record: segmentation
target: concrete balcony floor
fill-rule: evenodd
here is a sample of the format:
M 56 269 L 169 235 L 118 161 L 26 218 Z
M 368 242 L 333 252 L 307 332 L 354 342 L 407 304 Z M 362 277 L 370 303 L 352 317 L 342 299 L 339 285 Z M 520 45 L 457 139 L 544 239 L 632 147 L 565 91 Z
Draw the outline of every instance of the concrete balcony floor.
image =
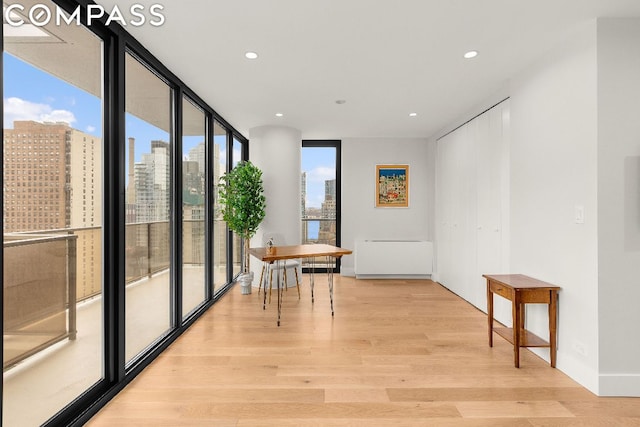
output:
M 64 340 L 21 362 L 3 373 L 3 425 L 17 427 L 39 426 L 103 377 L 103 343 L 102 298 L 98 296 L 77 304 L 77 337 L 74 341 Z M 133 283 L 127 286 L 126 301 L 126 356 L 128 361 L 169 331 L 169 271 L 165 271 Z M 193 310 L 204 300 L 204 266 L 189 266 L 184 268 L 184 313 Z M 222 270 L 215 272 L 215 277 L 226 277 Z

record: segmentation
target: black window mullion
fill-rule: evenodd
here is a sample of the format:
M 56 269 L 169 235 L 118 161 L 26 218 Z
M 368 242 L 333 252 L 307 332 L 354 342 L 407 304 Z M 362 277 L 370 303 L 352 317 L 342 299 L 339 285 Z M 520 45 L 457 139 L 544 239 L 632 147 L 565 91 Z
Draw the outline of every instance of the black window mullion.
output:
M 183 298 L 182 289 L 183 231 L 182 187 L 183 183 L 182 168 L 182 132 L 183 128 L 182 117 L 182 90 L 178 87 L 171 90 L 172 97 L 171 138 L 174 142 L 170 160 L 171 167 L 170 178 L 170 199 L 170 223 L 171 249 L 170 264 L 174 266 L 171 279 L 171 298 L 172 328 L 180 327 L 182 320 L 182 304 Z
M 318 147 L 335 148 L 336 152 L 335 162 L 336 166 L 335 176 L 336 182 L 336 246 L 341 246 L 341 140 L 302 140 L 302 147 Z M 340 269 L 341 258 L 336 258 L 335 262 L 335 266 L 333 270 L 334 273 L 339 273 Z M 315 272 L 323 272 L 327 269 L 317 268 L 316 267 Z M 308 268 L 304 268 L 302 272 L 308 272 Z
M 104 131 L 104 193 L 109 203 L 103 203 L 104 227 L 103 235 L 104 255 L 103 293 L 104 297 L 105 359 L 105 377 L 111 383 L 121 382 L 126 375 L 125 364 L 126 281 L 125 262 L 125 205 L 124 192 L 119 191 L 126 186 L 126 151 L 125 110 L 125 47 L 122 38 L 112 37 L 106 52 L 107 78 L 104 83 L 105 87 L 104 113 L 106 125 Z
M 227 240 L 226 251 L 227 257 L 226 261 L 227 277 L 227 283 L 231 283 L 234 279 L 233 270 L 233 265 L 234 235 L 227 225 L 226 229 L 227 231 L 226 236 Z M 232 132 L 227 129 L 226 138 L 226 172 L 229 172 L 233 167 L 233 136 Z
M 208 111 L 205 115 L 205 187 L 207 190 L 205 192 L 205 238 L 205 283 L 207 284 L 205 292 L 205 301 L 210 301 L 213 297 L 214 260 L 212 258 L 214 241 L 213 243 L 213 225 L 215 218 L 215 186 L 213 174 L 214 170 L 214 151 L 213 147 L 214 141 L 214 122 L 213 117 Z

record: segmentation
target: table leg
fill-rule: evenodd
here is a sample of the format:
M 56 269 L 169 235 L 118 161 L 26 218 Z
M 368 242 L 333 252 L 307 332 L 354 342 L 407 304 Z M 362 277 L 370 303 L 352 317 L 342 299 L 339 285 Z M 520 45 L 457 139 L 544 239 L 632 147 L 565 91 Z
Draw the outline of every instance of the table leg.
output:
M 278 259 L 276 268 L 277 270 L 277 295 L 278 299 L 277 303 L 278 307 L 278 311 L 277 326 L 280 326 L 281 311 L 283 295 L 282 294 L 282 287 L 280 281 L 280 270 L 281 270 L 280 266 L 280 262 Z
M 487 278 L 487 300 L 488 322 L 488 332 L 489 346 L 493 348 L 493 293 L 490 289 L 490 282 Z
M 549 316 L 549 332 L 550 354 L 550 363 L 551 367 L 556 368 L 556 348 L 557 342 L 556 338 L 557 322 L 557 302 L 558 296 L 557 291 L 553 290 L 550 293 Z
M 271 263 L 266 263 L 266 270 L 264 276 L 264 282 L 262 282 L 263 292 L 263 310 L 267 309 L 266 308 L 267 287 L 267 283 L 269 282 L 269 278 L 271 277 Z
M 310 261 L 311 265 L 310 278 L 310 285 L 311 293 L 312 303 L 314 303 L 314 279 L 315 261 L 315 257 L 311 257 Z
M 328 283 L 330 298 L 331 308 L 331 312 L 332 316 L 334 315 L 333 298 L 333 268 L 330 267 L 331 263 L 330 264 L 331 258 L 332 257 L 328 256 L 326 258 L 327 269 L 328 279 Z
M 521 330 L 520 315 L 521 311 L 520 306 L 520 292 L 514 292 L 514 296 L 512 304 L 513 335 L 514 355 L 514 366 L 519 369 L 519 358 L 520 340 Z

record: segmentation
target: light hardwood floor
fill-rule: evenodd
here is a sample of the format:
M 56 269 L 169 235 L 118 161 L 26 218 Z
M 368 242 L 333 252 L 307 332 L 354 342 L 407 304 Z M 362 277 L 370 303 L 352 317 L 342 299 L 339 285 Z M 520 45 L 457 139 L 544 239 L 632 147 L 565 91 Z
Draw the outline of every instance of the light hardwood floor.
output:
M 286 291 L 282 311 L 282 326 L 276 327 L 276 300 L 264 310 L 256 290 L 250 295 L 241 295 L 239 287 L 233 289 L 90 421 L 89 426 L 390 426 L 640 426 L 640 398 L 598 398 L 528 350 L 521 351 L 521 369 L 513 368 L 512 346 L 499 337 L 494 338 L 494 348 L 488 348 L 486 315 L 436 283 L 425 280 L 361 280 L 336 276 L 335 291 L 335 317 L 331 317 L 325 275 L 316 275 L 316 302 L 311 304 L 307 276 L 302 287 L 302 297 L 299 301 L 294 287 Z

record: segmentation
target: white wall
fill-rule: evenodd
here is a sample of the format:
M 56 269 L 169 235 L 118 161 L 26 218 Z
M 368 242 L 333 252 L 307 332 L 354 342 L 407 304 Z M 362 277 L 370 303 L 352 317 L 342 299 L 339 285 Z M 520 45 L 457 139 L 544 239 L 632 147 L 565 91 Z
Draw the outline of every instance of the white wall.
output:
M 429 199 L 433 197 L 433 161 L 429 158 L 434 154 L 426 139 L 354 138 L 342 139 L 342 239 L 341 246 L 350 249 L 355 249 L 355 241 L 361 239 L 409 239 L 432 240 L 432 235 L 429 231 L 432 208 L 429 204 Z M 409 208 L 375 208 L 375 180 L 376 164 L 409 164 Z M 341 268 L 342 275 L 354 275 L 354 255 L 343 257 Z
M 264 232 L 281 234 L 289 245 L 301 244 L 300 203 L 301 193 L 300 186 L 301 164 L 301 132 L 293 128 L 274 126 L 263 126 L 250 129 L 250 161 L 262 170 L 266 201 L 266 215 L 257 233 L 251 241 L 251 246 L 263 246 L 263 236 Z M 261 266 L 255 258 L 251 256 L 251 270 L 260 273 Z M 254 277 L 254 287 L 260 278 L 258 273 Z
M 598 220 L 599 258 L 598 262 L 599 284 L 599 346 L 600 394 L 605 395 L 623 394 L 640 396 L 640 335 L 637 330 L 640 323 L 640 287 L 638 280 L 640 269 L 640 48 L 640 19 L 604 19 L 598 21 L 598 98 L 599 106 L 598 129 Z
M 598 388 L 598 266 L 597 229 L 598 220 L 597 185 L 597 108 L 596 27 L 594 21 L 576 31 L 568 40 L 560 41 L 553 52 L 512 80 L 511 93 L 511 136 L 510 187 L 511 272 L 525 274 L 560 286 L 557 367 L 595 393 Z M 548 335 L 546 306 L 529 306 L 527 310 L 527 327 L 543 338 Z M 576 205 L 584 207 L 584 224 L 574 223 Z M 548 359 L 548 349 L 537 352 Z
M 510 144 L 509 272 L 526 274 L 561 286 L 559 312 L 557 367 L 596 394 L 640 396 L 640 341 L 636 330 L 640 320 L 640 287 L 637 282 L 640 259 L 640 53 L 640 19 L 603 19 L 585 24 L 558 42 L 554 50 L 513 78 L 510 83 Z M 546 338 L 548 330 L 546 305 L 527 307 L 527 328 Z M 453 151 L 453 163 L 464 164 L 475 155 Z M 450 139 L 453 145 L 470 138 L 469 128 Z M 584 208 L 584 224 L 576 220 L 576 207 Z M 548 349 L 531 349 L 543 357 L 548 360 Z M 436 220 L 441 214 L 439 204 L 436 208 Z M 436 257 L 443 255 L 439 244 Z

